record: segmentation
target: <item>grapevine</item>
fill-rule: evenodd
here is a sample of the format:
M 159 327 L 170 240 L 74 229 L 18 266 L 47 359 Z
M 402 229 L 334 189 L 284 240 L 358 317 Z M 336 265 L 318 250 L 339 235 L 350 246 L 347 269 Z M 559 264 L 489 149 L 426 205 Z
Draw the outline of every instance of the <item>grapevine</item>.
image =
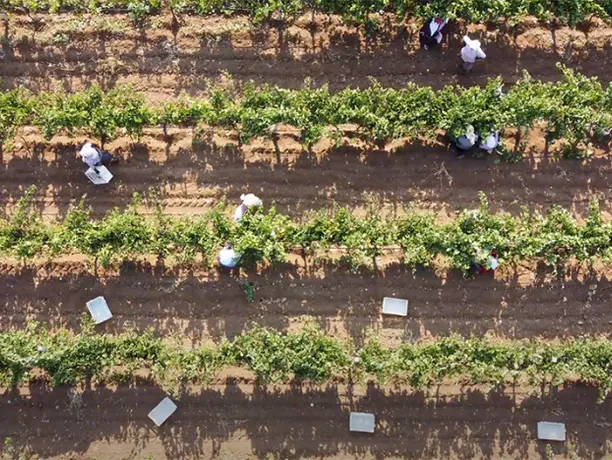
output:
M 77 384 L 89 379 L 102 383 L 130 379 L 141 369 L 149 369 L 153 378 L 170 391 L 176 390 L 182 383 L 206 383 L 227 366 L 242 366 L 253 372 L 260 383 L 286 382 L 292 379 L 320 383 L 343 377 L 376 379 L 382 383 L 391 380 L 407 382 L 416 389 L 450 380 L 466 383 L 503 385 L 507 383 L 519 383 L 560 385 L 567 381 L 579 380 L 598 386 L 604 396 L 612 387 L 612 341 L 586 337 L 553 343 L 531 340 L 498 342 L 483 338 L 464 338 L 455 335 L 445 338 L 417 343 L 404 343 L 395 348 L 385 347 L 372 338 L 360 350 L 352 343 L 326 334 L 312 323 L 299 332 L 285 333 L 256 325 L 232 339 L 204 347 L 184 348 L 171 342 L 165 342 L 150 333 L 125 332 L 118 335 L 96 334 L 88 323 L 80 334 L 62 330 L 53 333 L 33 323 L 25 329 L 0 333 L 0 382 L 4 385 L 17 385 L 34 376 L 48 376 L 54 385 Z
M 170 0 L 167 5 L 173 15 L 180 14 L 210 15 L 217 14 L 248 14 L 256 23 L 275 18 L 289 20 L 309 11 L 317 11 L 327 14 L 342 15 L 348 22 L 367 25 L 375 29 L 378 20 L 375 15 L 385 12 L 395 13 L 400 19 L 411 16 L 428 18 L 433 17 L 445 17 L 453 19 L 462 19 L 472 22 L 479 22 L 503 19 L 513 21 L 532 15 L 543 21 L 556 21 L 574 26 L 580 22 L 595 17 L 608 21 L 612 15 L 612 7 L 607 0 L 580 0 L 564 1 L 542 0 L 508 0 L 501 2 L 481 2 L 477 0 L 434 0 L 419 3 L 412 0 L 260 0 L 256 1 L 236 0 Z M 80 2 L 76 0 L 4 0 L 3 9 L 29 14 L 39 12 L 55 13 L 64 11 L 98 13 L 128 12 L 137 24 L 150 15 L 158 14 L 164 9 L 161 0 L 107 0 L 103 2 Z
M 195 261 L 197 256 L 210 265 L 225 242 L 230 241 L 243 257 L 243 263 L 256 263 L 265 259 L 272 263 L 284 261 L 288 252 L 301 249 L 322 258 L 321 251 L 332 248 L 343 248 L 346 253 L 346 261 L 354 267 L 363 265 L 372 266 L 385 247 L 395 246 L 401 248 L 399 257 L 409 266 L 429 266 L 440 256 L 454 268 L 467 270 L 472 262 L 486 263 L 490 251 L 496 248 L 503 262 L 515 262 L 532 259 L 542 259 L 555 267 L 572 259 L 584 262 L 612 260 L 612 224 L 603 221 L 597 200 L 591 201 L 588 215 L 583 223 L 573 218 L 569 212 L 559 207 L 553 207 L 546 213 L 524 213 L 519 216 L 490 213 L 483 194 L 479 210 L 465 210 L 453 221 L 442 224 L 437 222 L 434 214 L 411 211 L 398 217 L 386 216 L 374 208 L 365 217 L 358 217 L 345 208 L 317 212 L 305 218 L 293 219 L 272 209 L 249 213 L 237 224 L 230 218 L 223 203 L 201 216 L 178 219 L 164 214 L 159 208 L 152 219 L 137 210 L 138 200 L 125 211 L 113 210 L 101 219 L 95 219 L 83 202 L 72 208 L 63 219 L 52 223 L 44 222 L 31 206 L 34 192 L 31 188 L 18 204 L 16 213 L 12 217 L 0 219 L 0 255 L 17 257 L 24 260 L 34 257 L 52 257 L 62 254 L 84 254 L 105 266 L 147 255 L 156 255 L 182 263 Z
M 366 89 L 346 89 L 332 95 L 326 87 L 312 88 L 308 84 L 298 90 L 266 86 L 260 87 L 248 86 L 238 95 L 220 88 L 213 88 L 207 98 L 178 100 L 155 106 L 146 104 L 143 96 L 129 87 L 118 87 L 106 93 L 96 86 L 75 94 L 49 93 L 30 95 L 22 90 L 7 91 L 0 96 L 0 122 L 3 128 L 2 142 L 8 142 L 20 126 L 36 125 L 48 140 L 58 134 L 84 134 L 105 143 L 123 134 L 139 137 L 145 127 L 189 126 L 194 127 L 206 126 L 237 130 L 243 143 L 257 137 L 274 138 L 273 126 L 280 123 L 299 129 L 304 147 L 309 147 L 326 135 L 333 136 L 344 125 L 355 125 L 366 138 L 383 144 L 396 139 L 436 139 L 441 129 L 455 138 L 464 133 L 469 124 L 482 133 L 506 129 L 525 132 L 544 123 L 546 136 L 551 140 L 566 140 L 575 150 L 593 138 L 602 139 L 612 126 L 612 85 L 605 89 L 596 78 L 588 78 L 561 66 L 562 79 L 554 83 L 534 82 L 527 75 L 501 95 L 502 78 L 491 79 L 484 88 L 450 86 L 440 90 L 410 84 L 400 89 L 383 88 L 377 83 Z
M 82 92 L 68 95 L 61 93 L 42 93 L 35 96 L 18 89 L 0 94 L 0 122 L 4 130 L 0 142 L 9 142 L 20 127 L 30 124 L 37 126 L 48 141 L 58 134 L 84 134 L 105 143 L 124 133 L 138 138 L 145 127 L 160 127 L 166 130 L 170 125 L 198 127 L 204 125 L 238 131 L 242 142 L 258 137 L 274 138 L 273 126 L 282 123 L 300 130 L 303 146 L 310 147 L 327 133 L 332 137 L 339 132 L 342 125 L 355 125 L 365 137 L 382 144 L 401 138 L 434 140 L 441 129 L 458 138 L 470 124 L 479 132 L 488 133 L 494 130 L 512 129 L 523 134 L 543 122 L 546 127 L 545 134 L 551 140 L 565 139 L 575 150 L 592 138 L 602 139 L 612 126 L 612 86 L 604 89 L 596 78 L 588 78 L 561 66 L 563 78 L 557 83 L 533 82 L 528 75 L 500 96 L 501 78 L 491 79 L 484 88 L 476 87 L 466 88 L 450 86 L 438 91 L 412 84 L 400 89 L 383 88 L 377 83 L 364 90 L 347 89 L 331 95 L 327 88 L 312 88 L 308 85 L 296 90 L 265 86 L 258 88 L 248 85 L 241 94 L 235 95 L 219 88 L 212 89 L 208 98 L 172 101 L 160 106 L 147 106 L 143 96 L 129 87 L 118 87 L 106 93 L 94 86 Z

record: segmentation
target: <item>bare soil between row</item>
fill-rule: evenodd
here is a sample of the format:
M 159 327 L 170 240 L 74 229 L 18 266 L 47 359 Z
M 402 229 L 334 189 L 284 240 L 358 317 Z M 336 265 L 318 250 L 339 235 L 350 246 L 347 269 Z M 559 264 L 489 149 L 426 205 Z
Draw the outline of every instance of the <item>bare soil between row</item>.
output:
M 519 213 L 524 208 L 542 211 L 559 204 L 577 216 L 585 216 L 590 198 L 600 198 L 605 217 L 609 219 L 611 188 L 608 180 L 612 167 L 608 150 L 595 150 L 595 155 L 585 161 L 557 159 L 553 152 L 546 152 L 541 133 L 534 131 L 524 160 L 514 164 L 503 162 L 497 154 L 483 158 L 459 158 L 443 144 L 425 146 L 405 141 L 395 141 L 383 149 L 366 145 L 363 141 L 347 137 L 343 146 L 336 147 L 324 138 L 309 152 L 302 148 L 293 132 L 281 135 L 276 150 L 272 140 L 257 139 L 239 148 L 235 133 L 218 131 L 200 139 L 187 129 L 171 129 L 167 138 L 160 129 L 147 129 L 139 141 L 123 136 L 104 147 L 120 158 L 121 164 L 111 167 L 114 178 L 107 186 L 94 186 L 84 174 L 86 167 L 78 156 L 78 150 L 86 138 L 58 136 L 46 144 L 34 128 L 23 128 L 19 133 L 12 148 L 4 152 L 0 166 L 0 207 L 9 212 L 30 185 L 37 186 L 36 207 L 43 215 L 50 218 L 65 215 L 69 207 L 84 197 L 98 216 L 116 207 L 123 209 L 128 206 L 134 193 L 145 195 L 154 189 L 169 215 L 184 216 L 198 214 L 214 206 L 223 198 L 237 204 L 242 193 L 255 193 L 263 199 L 266 206 L 274 205 L 282 212 L 298 218 L 311 210 L 347 206 L 360 214 L 374 198 L 388 213 L 401 214 L 408 208 L 438 212 L 442 218 L 453 217 L 458 211 L 479 206 L 479 192 L 485 192 L 493 210 Z
M 544 458 L 547 443 L 535 440 L 538 421 L 559 421 L 566 424 L 568 443 L 550 443 L 556 458 L 602 459 L 612 454 L 610 434 L 612 399 L 597 404 L 597 390 L 582 386 L 571 386 L 557 390 L 535 391 L 519 387 L 504 390 L 444 385 L 424 391 L 412 391 L 399 387 L 358 386 L 333 384 L 324 387 L 304 385 L 257 386 L 230 378 L 225 382 L 194 389 L 177 401 L 179 409 L 161 428 L 155 428 L 146 415 L 165 395 L 161 389 L 145 382 L 129 387 L 96 387 L 84 389 L 78 401 L 69 397 L 67 388 L 50 389 L 37 385 L 6 392 L 0 397 L 0 438 L 10 438 L 13 451 L 25 458 L 82 459 L 301 459 L 309 458 L 338 459 L 358 458 L 369 459 L 465 459 L 480 458 L 513 459 Z M 372 412 L 376 417 L 376 431 L 373 435 L 348 432 L 348 420 L 350 411 Z
M 114 315 L 111 321 L 97 327 L 100 332 L 119 333 L 131 328 L 142 331 L 150 329 L 156 334 L 194 345 L 215 342 L 225 337 L 232 337 L 248 329 L 255 323 L 286 331 L 300 329 L 308 321 L 314 321 L 330 334 L 362 343 L 373 333 L 385 344 L 395 346 L 402 342 L 458 334 L 466 336 L 490 333 L 501 338 L 568 338 L 585 334 L 609 337 L 612 330 L 612 313 L 609 306 L 612 296 L 612 284 L 609 270 L 604 267 L 591 271 L 583 267 L 570 267 L 563 276 L 554 275 L 548 270 L 536 267 L 508 267 L 494 274 L 467 280 L 458 272 L 412 271 L 393 263 L 378 271 L 365 270 L 355 273 L 344 267 L 330 264 L 306 266 L 297 258 L 284 265 L 236 274 L 193 267 L 188 268 L 170 267 L 143 262 L 124 265 L 116 271 L 94 273 L 84 260 L 72 257 L 72 261 L 35 264 L 25 267 L 10 263 L 0 265 L 0 329 L 5 330 L 23 328 L 28 322 L 37 321 L 53 329 L 61 327 L 79 331 L 87 300 L 102 295 L 106 298 Z M 383 317 L 381 311 L 384 296 L 409 299 L 409 312 L 406 318 Z M 246 280 L 254 283 L 253 303 L 249 303 L 240 283 Z
M 367 86 L 372 76 L 387 86 L 398 87 L 410 82 L 437 87 L 452 84 L 472 85 L 485 83 L 487 77 L 501 75 L 508 84 L 516 81 L 525 69 L 535 78 L 546 81 L 560 78 L 555 65 L 559 61 L 587 75 L 600 77 L 605 84 L 611 80 L 607 69 L 611 64 L 611 29 L 603 24 L 592 24 L 580 30 L 540 24 L 528 18 L 513 29 L 505 25 L 472 25 L 458 24 L 450 30 L 447 41 L 439 49 L 427 52 L 419 49 L 418 33 L 421 23 L 413 21 L 396 24 L 391 16 L 383 17 L 380 31 L 368 39 L 361 28 L 348 25 L 339 17 L 308 13 L 291 24 L 271 23 L 256 26 L 245 17 L 183 17 L 177 28 L 170 14 L 151 17 L 140 30 L 124 15 L 38 15 L 36 24 L 28 16 L 12 15 L 3 45 L 0 72 L 3 88 L 27 87 L 35 91 L 57 90 L 76 91 L 95 83 L 107 88 L 119 83 L 129 83 L 148 94 L 150 101 L 171 98 L 183 93 L 196 95 L 209 85 L 209 79 L 225 85 L 230 74 L 234 83 L 240 85 L 248 81 L 277 84 L 284 87 L 299 87 L 307 76 L 316 85 L 329 84 L 333 91 L 349 86 Z M 468 77 L 458 76 L 456 71 L 462 35 L 467 33 L 483 42 L 487 57 Z

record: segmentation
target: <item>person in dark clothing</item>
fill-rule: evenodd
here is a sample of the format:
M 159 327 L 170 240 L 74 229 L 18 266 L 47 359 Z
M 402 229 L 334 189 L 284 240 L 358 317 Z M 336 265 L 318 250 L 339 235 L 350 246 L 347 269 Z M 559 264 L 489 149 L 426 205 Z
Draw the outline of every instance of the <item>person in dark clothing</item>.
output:
M 448 20 L 439 18 L 435 18 L 425 22 L 419 33 L 419 40 L 422 47 L 427 50 L 431 47 L 435 47 L 441 43 L 444 37 L 443 29 L 448 22 Z
M 484 265 L 473 262 L 472 263 L 469 271 L 475 275 L 479 275 L 487 273 L 491 273 L 495 271 L 499 267 L 499 263 L 498 256 L 496 249 L 493 249 L 490 254 L 489 259 L 489 263 L 490 267 L 488 268 Z

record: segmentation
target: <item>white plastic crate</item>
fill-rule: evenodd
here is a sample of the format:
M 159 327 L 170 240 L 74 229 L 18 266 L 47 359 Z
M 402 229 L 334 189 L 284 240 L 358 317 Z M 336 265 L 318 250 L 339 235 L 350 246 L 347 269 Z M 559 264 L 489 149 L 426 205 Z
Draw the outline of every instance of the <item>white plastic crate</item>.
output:
M 564 423 L 546 422 L 538 422 L 537 429 L 537 433 L 538 439 L 542 440 L 553 441 L 566 441 L 566 431 Z
M 350 412 L 349 430 L 355 432 L 359 432 L 374 433 L 375 421 L 375 415 L 370 413 Z
M 408 300 L 396 298 L 385 297 L 383 300 L 383 314 L 399 316 L 407 316 L 408 308 Z
M 97 185 L 108 184 L 113 177 L 112 173 L 104 166 L 97 166 L 95 169 L 90 167 L 85 173 L 90 180 L 92 182 Z
M 149 418 L 159 427 L 177 410 L 176 404 L 168 397 L 166 397 L 148 414 Z
M 86 304 L 89 311 L 96 324 L 102 323 L 106 321 L 112 317 L 112 314 L 103 296 L 100 296 L 87 302 Z

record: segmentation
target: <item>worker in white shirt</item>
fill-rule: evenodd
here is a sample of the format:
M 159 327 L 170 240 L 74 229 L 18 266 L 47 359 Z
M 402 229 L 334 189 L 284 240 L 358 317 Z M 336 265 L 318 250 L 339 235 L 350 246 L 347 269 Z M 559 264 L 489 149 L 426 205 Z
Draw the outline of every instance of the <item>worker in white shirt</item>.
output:
M 494 272 L 499 266 L 499 258 L 496 249 L 493 249 L 490 254 L 488 258 L 488 266 L 480 264 L 473 262 L 471 264 L 471 272 L 476 275 Z
M 80 153 L 81 158 L 82 156 L 82 161 L 93 169 L 100 166 L 105 165 L 113 164 L 118 162 L 118 159 L 113 157 L 112 155 L 108 153 L 103 151 L 96 145 L 88 142 L 81 148 Z
M 461 54 L 462 64 L 463 71 L 467 73 L 471 71 L 477 59 L 485 59 L 486 57 L 485 53 L 481 50 L 481 43 L 477 40 L 472 40 L 466 34 L 463 38 L 465 45 L 461 50 Z
M 263 204 L 262 200 L 253 194 L 242 194 L 240 197 L 241 203 L 235 210 L 234 218 L 235 222 L 239 222 L 246 213 L 249 208 L 259 207 Z
M 240 260 L 241 255 L 235 252 L 233 248 L 230 244 L 226 244 L 221 250 L 218 257 L 218 261 L 221 266 L 225 268 L 235 268 L 238 264 Z
M 479 145 L 480 148 L 487 151 L 488 154 L 492 153 L 496 149 L 499 144 L 499 131 L 495 131 L 489 135 L 485 138 L 481 138 Z

